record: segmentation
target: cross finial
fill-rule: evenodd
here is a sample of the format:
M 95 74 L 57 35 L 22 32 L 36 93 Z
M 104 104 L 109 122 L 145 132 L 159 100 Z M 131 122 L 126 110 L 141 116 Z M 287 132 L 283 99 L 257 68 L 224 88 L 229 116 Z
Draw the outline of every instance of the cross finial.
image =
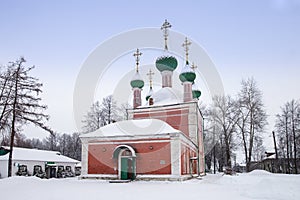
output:
M 153 77 L 152 76 L 154 75 L 154 71 L 153 73 L 151 69 L 150 69 L 148 74 L 147 72 L 147 74 L 149 78 L 150 88 L 152 88 L 152 79 Z
M 165 47 L 164 45 L 165 50 L 168 50 L 167 42 L 167 38 L 169 34 L 168 31 L 168 29 L 172 27 L 172 26 L 167 20 L 167 18 L 161 27 L 161 30 L 163 30 L 164 35 Z
M 197 67 L 198 66 L 193 63 L 195 62 L 193 62 L 191 67 L 194 72 L 195 70 Z
M 188 37 L 185 37 L 185 40 L 183 44 L 181 45 L 183 46 L 186 53 L 186 64 L 190 63 L 188 61 L 188 55 L 189 47 L 192 43 L 186 38 Z
M 135 58 L 136 56 L 136 72 L 140 71 L 139 70 L 139 62 L 140 58 L 139 57 L 143 54 L 139 51 L 138 47 L 136 51 L 133 55 Z

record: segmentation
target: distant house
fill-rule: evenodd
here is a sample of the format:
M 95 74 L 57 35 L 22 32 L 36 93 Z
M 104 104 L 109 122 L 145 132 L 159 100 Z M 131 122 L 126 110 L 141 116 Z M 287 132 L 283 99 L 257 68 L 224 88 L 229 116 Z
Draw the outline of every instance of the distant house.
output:
M 73 173 L 75 172 L 75 165 L 81 161 L 76 160 L 60 154 L 60 152 L 56 151 L 50 151 L 33 149 L 23 148 L 14 147 L 13 151 L 12 160 L 12 176 L 19 175 L 34 175 L 37 173 L 43 173 L 45 177 L 50 178 L 54 177 L 58 177 L 59 171 L 69 171 Z M 3 178 L 8 176 L 8 162 L 9 154 L 0 156 L 0 177 Z
M 257 169 L 261 169 L 264 170 L 274 173 L 284 173 L 288 174 L 292 173 L 296 173 L 295 170 L 295 160 L 292 158 L 289 159 L 285 158 L 276 158 L 276 157 L 275 153 L 272 153 L 266 152 L 266 158 L 262 159 L 261 161 L 251 162 L 250 167 L 250 171 Z M 298 158 L 296 159 L 297 169 L 297 173 L 299 173 L 300 171 L 300 158 Z
M 271 156 L 271 157 L 266 158 L 259 162 L 253 163 L 251 163 L 251 167 L 250 170 L 260 169 L 268 171 L 274 173 L 284 173 L 288 174 L 291 173 L 295 173 L 295 163 L 294 159 L 280 158 L 277 159 Z M 298 174 L 300 171 L 300 160 L 298 157 L 296 161 L 297 162 L 297 166 Z

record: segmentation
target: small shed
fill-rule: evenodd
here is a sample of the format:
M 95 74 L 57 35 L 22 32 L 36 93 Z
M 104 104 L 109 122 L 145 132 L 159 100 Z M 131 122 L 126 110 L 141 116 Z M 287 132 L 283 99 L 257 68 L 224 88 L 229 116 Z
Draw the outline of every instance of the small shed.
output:
M 30 176 L 32 175 L 36 175 L 36 173 L 44 173 L 46 178 L 58 177 L 59 173 L 58 172 L 62 170 L 65 171 L 69 171 L 75 174 L 75 165 L 81 162 L 63 155 L 57 151 L 51 151 L 34 149 L 14 147 L 13 151 L 12 160 L 12 176 L 19 175 L 26 175 Z M 8 176 L 8 164 L 9 154 L 0 156 L 0 178 L 4 178 Z M 4 149 L 8 149 L 7 147 Z

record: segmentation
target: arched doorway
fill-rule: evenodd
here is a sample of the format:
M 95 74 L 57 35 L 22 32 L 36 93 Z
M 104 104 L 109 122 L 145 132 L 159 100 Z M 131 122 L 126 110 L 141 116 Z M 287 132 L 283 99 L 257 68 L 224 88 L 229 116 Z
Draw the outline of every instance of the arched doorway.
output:
M 118 171 L 118 175 L 119 179 L 124 180 L 134 180 L 136 176 L 136 156 L 135 151 L 131 146 L 125 145 L 120 145 L 116 147 L 113 153 L 113 158 L 117 160 Z

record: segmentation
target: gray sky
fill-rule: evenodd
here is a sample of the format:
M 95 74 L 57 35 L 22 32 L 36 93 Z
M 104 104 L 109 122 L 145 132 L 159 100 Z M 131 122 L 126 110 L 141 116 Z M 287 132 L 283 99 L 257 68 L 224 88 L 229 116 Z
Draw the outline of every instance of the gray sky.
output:
M 0 64 L 4 65 L 20 56 L 25 56 L 29 65 L 37 65 L 33 74 L 41 80 L 44 84 L 43 102 L 49 106 L 48 113 L 52 116 L 48 124 L 57 131 L 70 133 L 76 131 L 73 115 L 73 93 L 77 76 L 84 61 L 95 48 L 109 38 L 122 32 L 138 28 L 149 27 L 160 27 L 165 18 L 173 24 L 172 30 L 180 32 L 191 38 L 203 47 L 214 63 L 221 77 L 226 93 L 234 95 L 240 90 L 240 83 L 243 78 L 254 77 L 263 93 L 270 124 L 267 131 L 272 131 L 274 124 L 274 115 L 280 111 L 280 106 L 293 98 L 299 99 L 300 71 L 300 0 L 253 0 L 243 1 L 237 0 L 219 1 L 215 0 L 199 1 L 84 1 L 48 1 L 28 0 L 24 1 L 8 0 L 2 0 L 0 4 Z M 123 64 L 127 63 L 121 71 L 127 74 L 134 66 L 133 56 L 126 55 L 115 62 Z M 28 137 L 44 137 L 48 134 L 30 127 L 25 130 Z M 112 76 L 121 79 L 124 74 L 119 73 L 117 68 Z M 101 98 L 107 92 L 97 91 L 95 98 Z M 109 87 L 105 87 L 108 93 L 110 91 Z M 149 64 L 151 60 L 144 59 Z M 144 92 L 149 92 L 146 88 Z

